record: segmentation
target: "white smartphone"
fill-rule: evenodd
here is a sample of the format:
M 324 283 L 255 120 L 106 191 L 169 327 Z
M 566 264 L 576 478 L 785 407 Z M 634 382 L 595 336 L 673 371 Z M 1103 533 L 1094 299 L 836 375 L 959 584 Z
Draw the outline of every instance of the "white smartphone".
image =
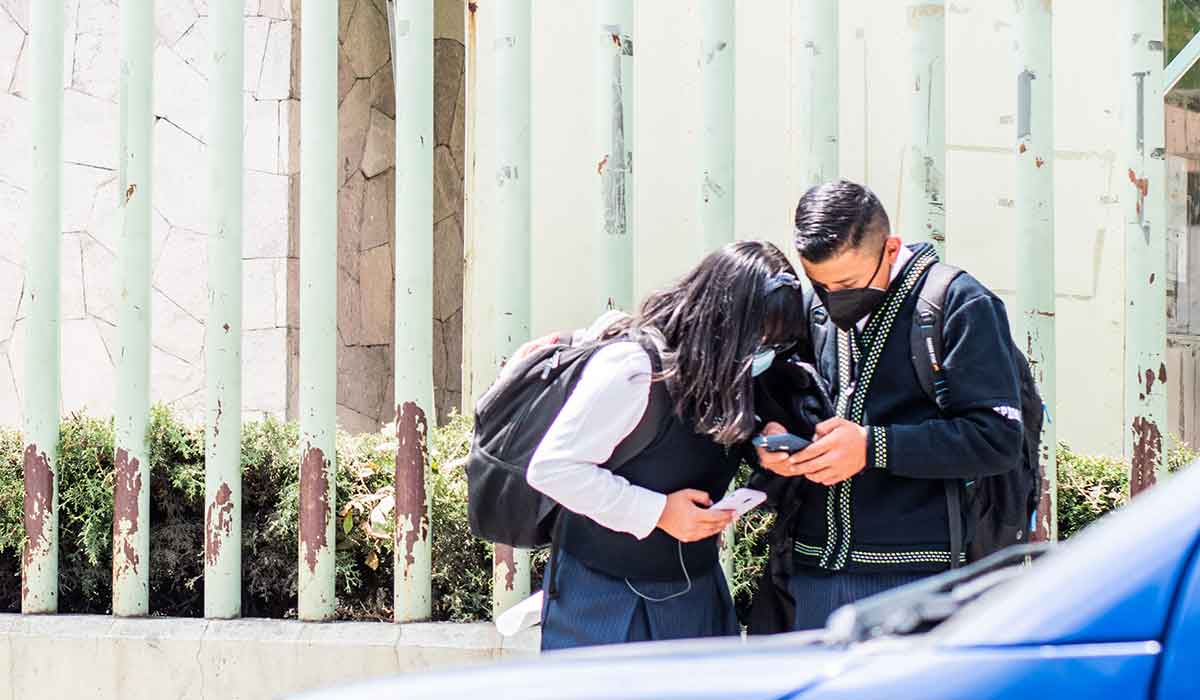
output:
M 764 492 L 747 488 L 739 488 L 711 506 L 711 509 L 734 511 L 739 518 L 765 501 L 767 496 Z

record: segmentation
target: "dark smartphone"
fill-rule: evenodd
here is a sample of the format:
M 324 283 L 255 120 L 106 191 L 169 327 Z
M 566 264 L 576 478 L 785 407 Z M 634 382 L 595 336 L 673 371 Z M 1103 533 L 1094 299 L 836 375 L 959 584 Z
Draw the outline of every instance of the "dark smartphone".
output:
M 763 448 L 770 452 L 782 452 L 793 453 L 801 451 L 810 445 L 811 441 L 789 433 L 766 436 L 762 435 L 756 436 L 752 439 L 752 444 L 756 447 Z

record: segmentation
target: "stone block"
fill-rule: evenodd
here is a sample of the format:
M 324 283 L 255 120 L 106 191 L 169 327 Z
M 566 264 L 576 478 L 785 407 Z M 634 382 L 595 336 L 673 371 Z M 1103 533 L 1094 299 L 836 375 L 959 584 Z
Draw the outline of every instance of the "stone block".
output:
M 353 435 L 378 432 L 380 422 L 373 416 L 365 415 L 339 403 L 336 407 L 336 420 L 339 429 Z
M 211 72 L 211 62 L 209 53 L 211 49 L 208 31 L 208 18 L 204 16 L 199 16 L 196 21 L 171 48 L 176 53 L 189 65 L 198 71 L 201 75 L 208 76 Z
M 339 44 L 338 53 L 338 102 L 340 106 L 349 92 L 353 87 L 357 79 L 346 54 L 344 46 Z
M 173 46 L 191 27 L 198 18 L 194 4 L 189 0 L 156 0 L 155 5 L 155 23 L 157 32 L 164 43 L 168 46 Z
M 299 173 L 300 162 L 299 155 L 299 124 L 300 106 L 298 100 L 287 100 L 279 102 L 278 114 L 279 122 L 278 130 L 279 146 L 277 173 L 292 175 Z
M 390 169 L 367 181 L 361 222 L 360 248 L 365 251 L 378 246 L 391 243 L 393 238 L 394 213 L 395 209 L 394 202 L 395 187 L 394 182 L 394 170 Z
M 185 309 L 156 287 L 152 290 L 151 299 L 152 324 L 151 339 L 154 346 L 189 364 L 199 363 L 204 348 L 204 326 L 202 321 L 188 313 Z M 173 399 L 184 394 L 175 394 L 167 398 Z M 205 283 L 202 278 L 199 283 Z
M 204 146 L 195 138 L 167 120 L 158 120 L 154 127 L 154 143 L 153 198 L 157 209 L 173 227 L 197 231 L 206 231 L 209 225 L 209 190 Z M 249 211 L 255 204 L 252 193 L 247 192 L 246 205 Z M 180 164 L 193 164 L 194 167 L 180 167 Z
M 0 0 L 0 7 L 4 8 L 4 13 L 13 19 L 24 32 L 28 33 L 30 26 L 30 6 L 31 0 Z
M 243 90 L 254 93 L 258 93 L 260 77 L 264 66 L 269 33 L 272 21 L 268 18 L 262 17 L 247 17 L 244 22 L 244 63 Z
M 205 679 L 204 700 L 215 700 L 222 698 L 256 698 L 279 697 L 285 693 L 302 690 L 293 679 L 302 669 L 300 636 L 302 628 L 299 624 L 273 620 L 229 620 L 209 622 L 197 659 L 199 672 Z
M 362 253 L 360 265 L 360 291 L 362 298 L 362 312 L 363 316 L 362 331 L 363 344 L 372 345 L 387 345 L 393 341 L 394 316 L 393 293 L 393 260 L 390 247 L 378 247 Z
M 206 680 L 199 675 L 196 661 L 207 621 L 191 619 L 163 618 L 152 621 L 114 618 L 106 639 L 103 639 L 103 648 L 112 654 L 127 684 L 120 694 L 122 700 L 149 700 L 157 698 L 171 698 L 181 700 L 200 700 Z M 154 679 L 153 683 L 139 682 L 135 679 Z
M 434 205 L 433 222 L 440 222 L 451 216 L 462 216 L 464 201 L 462 176 L 454 163 L 450 148 L 443 146 L 439 146 L 434 149 Z
M 434 294 L 433 303 L 434 317 L 443 320 L 447 319 L 463 305 L 464 284 L 463 267 L 463 241 L 461 227 L 457 218 L 452 216 L 445 219 L 434 227 L 433 266 Z
M 437 388 L 445 386 L 447 370 L 447 356 L 443 331 L 443 322 L 435 317 L 432 321 L 432 373 L 435 392 Z
M 273 19 L 288 20 L 292 19 L 291 0 L 261 0 L 261 5 L 259 9 L 259 14 Z
M 80 239 L 82 234 L 67 233 L 62 235 L 60 271 L 60 306 L 62 320 L 76 320 L 85 318 L 82 255 Z M 5 334 L 8 327 L 2 325 L 5 310 L 0 308 L 0 334 Z M 6 263 L 0 263 L 0 275 L 6 266 Z M 12 310 L 15 316 L 17 298 L 14 302 Z M 18 285 L 22 278 L 18 269 L 17 279 Z M 0 280 L 0 290 L 8 284 Z M 0 296 L 0 305 L 7 300 Z
M 392 167 L 395 159 L 395 121 L 379 110 L 372 109 L 370 113 L 370 120 L 361 167 L 363 173 L 367 178 L 372 178 Z
M 363 157 L 370 117 L 370 87 L 368 81 L 357 81 L 340 105 L 338 115 L 338 153 L 341 166 L 342 182 L 349 180 L 360 168 Z
M 7 92 L 11 87 L 19 62 L 20 56 L 26 44 L 27 34 L 7 13 L 0 12 L 0 91 Z
M 0 340 L 0 425 L 7 426 L 17 426 L 22 424 L 22 413 L 18 390 L 17 378 L 13 376 L 7 353 L 6 344 Z M 0 668 L 4 668 L 8 652 L 8 639 L 0 637 Z M 0 695 L 0 700 L 4 699 L 5 695 Z
M 1200 152 L 1200 112 L 1187 111 L 1186 116 L 1186 152 L 1195 154 Z
M 29 101 L 12 95 L 0 94 L 0 185 L 7 187 L 16 187 L 26 191 L 30 190 L 32 161 L 30 144 L 32 137 L 32 118 L 31 105 Z
M 119 110 L 115 103 L 71 89 L 64 92 L 64 113 L 66 117 L 64 125 L 63 148 L 64 160 L 94 167 L 116 170 L 118 154 L 118 132 Z
M 103 415 L 111 413 L 115 404 L 115 370 L 103 340 L 95 324 L 88 319 L 63 321 L 61 328 L 61 374 L 62 406 L 65 413 L 85 411 L 93 415 Z
M 339 43 L 345 43 L 346 39 L 346 34 L 354 11 L 359 0 L 338 0 L 339 9 L 338 16 L 338 33 Z
M 14 324 L 9 338 L 0 344 L 0 349 L 7 354 L 8 365 L 16 382 L 17 390 L 17 399 L 19 403 L 24 389 L 22 384 L 27 376 L 25 369 L 26 352 L 25 343 L 25 321 L 19 318 Z
M 13 262 L 0 259 L 0 343 L 8 341 L 11 337 L 22 301 L 24 284 L 24 271 L 23 267 Z M 76 239 L 74 254 L 79 256 L 78 243 Z M 76 268 L 81 271 L 81 263 L 76 262 Z M 67 282 L 65 278 L 62 286 L 67 287 Z M 68 257 L 70 253 L 64 252 L 63 257 Z M 66 268 L 64 264 L 64 278 L 66 277 Z M 82 301 L 82 291 L 80 291 L 80 301 Z M 64 245 L 64 250 L 69 246 Z
M 361 172 L 356 172 L 338 191 L 338 264 L 349 272 L 355 279 L 359 279 L 359 258 L 361 229 L 366 182 Z
M 265 411 L 277 417 L 285 413 L 288 384 L 288 346 L 287 329 L 277 329 L 246 331 L 243 340 L 243 407 L 249 410 Z
M 443 337 L 446 350 L 448 371 L 444 388 L 449 391 L 460 394 L 462 387 L 461 369 L 463 361 L 463 313 L 461 307 L 442 323 L 443 329 Z
M 454 39 L 461 42 L 465 40 L 464 23 L 464 3 L 459 0 L 435 0 L 435 19 L 434 34 L 437 39 Z
M 25 251 L 29 228 L 28 221 L 29 193 L 0 181 L 0 259 L 23 267 L 26 263 Z
M 392 372 L 391 352 L 389 346 L 351 346 L 339 348 L 337 366 L 337 387 L 336 394 L 338 403 L 368 417 L 374 422 L 386 400 L 384 394 L 387 378 Z
M 155 80 L 159 86 L 171 86 L 166 89 L 161 88 L 153 91 L 155 114 L 170 121 L 202 143 L 207 141 L 209 113 L 208 84 L 205 78 L 193 67 L 187 64 L 183 58 L 165 46 L 160 46 L 155 50 L 154 59 Z
M 99 318 L 111 324 L 115 324 L 117 319 L 115 306 L 117 298 L 116 281 L 117 258 L 114 252 L 102 245 L 94 238 L 90 236 L 81 238 L 81 248 L 83 259 L 83 270 L 86 310 L 89 315 Z
M 338 331 L 344 343 L 348 345 L 361 345 L 365 343 L 363 327 L 362 299 L 358 280 L 354 277 L 343 267 L 339 266 L 338 271 L 337 294 L 338 308 L 337 323 Z
M 1165 109 L 1166 126 L 1165 131 L 1167 152 L 1174 154 L 1186 153 L 1186 109 L 1180 105 L 1166 104 Z
M 463 82 L 465 49 L 461 42 L 450 39 L 436 39 L 434 47 L 434 129 L 435 143 L 449 145 L 453 123 L 457 109 L 458 99 Z
M 105 170 L 66 163 L 63 170 L 63 193 L 62 230 L 66 232 L 83 231 L 87 229 L 97 191 L 103 187 L 113 179 L 113 172 Z
M 203 321 L 208 313 L 207 267 L 208 239 L 205 235 L 181 229 L 174 229 L 169 236 L 153 273 L 154 286 L 166 297 L 196 319 Z
M 461 179 L 466 171 L 465 149 L 465 137 L 466 121 L 465 116 L 467 103 L 465 94 L 466 84 L 465 78 L 460 85 L 458 98 L 456 103 L 464 108 L 456 110 L 452 124 L 449 144 L 453 162 Z
M 390 61 L 376 73 L 370 80 L 372 95 L 372 107 L 382 112 L 391 118 L 395 119 L 395 98 L 393 70 Z
M 65 45 L 73 50 L 73 58 L 64 67 L 70 74 L 67 84 L 80 91 L 104 100 L 115 102 L 118 96 L 120 55 L 119 12 L 117 3 L 92 2 L 79 2 L 74 41 L 67 41 Z M 66 111 L 67 119 L 71 119 L 71 111 Z
M 342 40 L 348 58 L 356 76 L 360 78 L 370 78 L 390 60 L 390 40 L 386 16 L 380 13 L 372 2 L 364 2 L 360 0 L 354 9 L 347 32 Z
M 279 116 L 280 102 L 273 100 L 259 100 L 246 92 L 244 99 L 245 128 L 244 137 L 244 168 L 251 170 L 256 170 L 269 173 L 279 173 L 280 131 L 280 120 Z
M 274 21 L 270 24 L 259 82 L 256 94 L 259 99 L 283 100 L 291 97 L 291 73 L 292 23 L 288 21 Z
M 243 293 L 242 318 L 243 328 L 247 330 L 257 330 L 273 328 L 278 325 L 276 321 L 277 291 L 277 278 L 285 273 L 285 259 L 273 258 L 256 258 L 242 261 Z
M 151 375 L 154 379 L 151 388 L 151 398 L 152 402 L 175 403 L 198 392 L 204 392 L 204 362 L 189 363 L 157 347 L 152 347 L 150 360 Z
M 289 328 L 299 328 L 299 272 L 300 268 L 298 258 L 286 258 L 286 294 L 282 300 L 277 299 L 277 303 L 281 302 L 285 307 L 285 322 L 276 325 L 285 325 Z
M 284 257 L 288 256 L 289 226 L 289 177 L 284 175 L 247 171 L 245 175 L 244 229 L 243 250 L 245 258 L 274 257 Z

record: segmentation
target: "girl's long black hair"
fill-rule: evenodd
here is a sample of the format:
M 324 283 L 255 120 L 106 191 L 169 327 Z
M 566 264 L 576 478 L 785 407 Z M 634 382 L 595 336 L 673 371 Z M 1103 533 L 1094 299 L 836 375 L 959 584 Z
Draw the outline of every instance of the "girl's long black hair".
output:
M 767 293 L 768 282 L 779 273 L 797 274 L 785 255 L 773 244 L 761 241 L 734 242 L 707 256 L 702 262 L 672 286 L 650 294 L 635 316 L 608 329 L 607 336 L 638 330 L 659 337 L 663 348 L 661 381 L 666 381 L 678 417 L 695 422 L 697 432 L 709 435 L 717 444 L 730 445 L 749 439 L 755 428 L 753 383 L 751 369 L 752 355 L 765 346 L 807 343 L 808 333 L 801 290 L 786 286 Z

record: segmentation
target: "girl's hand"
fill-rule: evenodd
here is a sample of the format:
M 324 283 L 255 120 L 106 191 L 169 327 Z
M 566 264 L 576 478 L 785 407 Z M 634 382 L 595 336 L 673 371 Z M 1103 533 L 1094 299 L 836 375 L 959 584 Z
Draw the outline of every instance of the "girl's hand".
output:
M 658 527 L 682 542 L 692 542 L 708 538 L 718 534 L 734 520 L 735 512 L 726 510 L 713 511 L 708 509 L 712 502 L 708 494 L 697 489 L 684 489 L 668 495 L 666 504 L 657 523 Z

